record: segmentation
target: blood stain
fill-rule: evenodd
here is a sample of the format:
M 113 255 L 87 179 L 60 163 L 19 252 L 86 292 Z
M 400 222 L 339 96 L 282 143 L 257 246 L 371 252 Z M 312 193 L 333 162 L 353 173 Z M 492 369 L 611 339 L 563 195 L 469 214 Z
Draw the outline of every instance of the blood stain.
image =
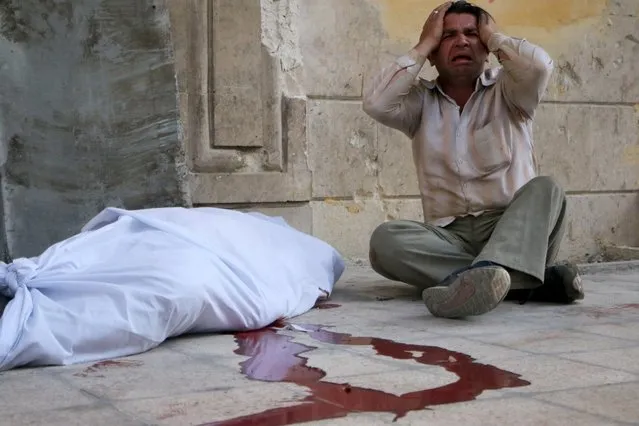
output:
M 581 307 L 580 311 L 593 318 L 598 319 L 621 313 L 622 312 L 628 310 L 635 309 L 639 309 L 639 304 L 625 304 L 611 307 Z
M 341 307 L 341 305 L 332 303 L 321 303 L 316 305 L 315 304 L 315 309 L 333 309 Z
M 460 377 L 457 381 L 444 386 L 397 395 L 378 390 L 354 386 L 347 383 L 335 383 L 321 381 L 326 375 L 325 371 L 307 365 L 308 359 L 302 355 L 318 348 L 294 342 L 292 336 L 283 335 L 274 327 L 256 331 L 239 333 L 234 336 L 238 346 L 234 353 L 250 357 L 240 363 L 242 373 L 252 379 L 260 381 L 293 383 L 308 389 L 311 393 L 297 405 L 267 410 L 256 414 L 206 424 L 201 426 L 224 425 L 253 425 L 276 426 L 346 417 L 349 413 L 370 412 L 383 412 L 395 414 L 395 422 L 411 411 L 423 410 L 430 406 L 470 401 L 474 399 L 485 391 L 528 386 L 530 382 L 523 380 L 520 375 L 485 364 L 478 363 L 468 355 L 437 347 L 401 343 L 376 337 L 359 337 L 327 330 L 323 326 L 301 325 L 315 341 L 338 345 L 372 346 L 377 355 L 403 360 L 411 360 L 420 364 L 440 367 Z
M 88 377 L 88 375 L 93 374 L 106 369 L 113 368 L 131 367 L 135 367 L 143 365 L 142 361 L 124 360 L 106 360 L 104 361 L 98 362 L 86 368 L 81 372 L 74 374 L 74 376 L 83 377 Z M 95 377 L 105 377 L 102 375 L 98 375 Z

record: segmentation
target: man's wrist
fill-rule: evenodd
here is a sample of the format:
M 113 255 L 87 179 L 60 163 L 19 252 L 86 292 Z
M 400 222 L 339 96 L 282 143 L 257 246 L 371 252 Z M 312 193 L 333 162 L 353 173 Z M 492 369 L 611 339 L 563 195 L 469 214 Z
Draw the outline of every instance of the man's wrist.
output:
M 489 47 L 489 43 L 492 37 L 495 33 L 494 31 L 489 30 L 485 30 L 481 35 L 482 40 L 481 40 L 486 47 Z
M 423 41 L 419 43 L 412 49 L 421 57 L 426 58 L 436 49 L 437 45 L 434 43 L 427 41 Z
M 486 45 L 488 49 L 488 51 L 494 53 L 498 51 L 503 41 L 508 38 L 507 36 L 503 34 L 496 31 L 492 32 L 490 36 L 487 40 Z

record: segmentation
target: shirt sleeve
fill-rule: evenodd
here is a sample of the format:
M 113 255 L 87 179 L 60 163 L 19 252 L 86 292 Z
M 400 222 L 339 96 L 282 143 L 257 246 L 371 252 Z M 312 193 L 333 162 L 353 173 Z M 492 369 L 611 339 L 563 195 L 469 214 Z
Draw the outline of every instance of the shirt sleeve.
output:
M 532 119 L 544 93 L 548 85 L 554 66 L 552 58 L 542 48 L 522 39 L 512 38 L 499 33 L 494 33 L 488 43 L 488 47 L 491 52 L 495 53 L 503 67 L 503 71 L 499 78 L 499 83 L 507 104 L 516 113 L 522 115 L 526 118 Z
M 371 83 L 364 93 L 363 110 L 376 121 L 402 132 L 411 138 L 420 126 L 424 95 L 424 87 L 416 80 L 427 58 L 419 55 L 414 49 L 405 55 L 397 59 L 387 66 L 372 79 Z

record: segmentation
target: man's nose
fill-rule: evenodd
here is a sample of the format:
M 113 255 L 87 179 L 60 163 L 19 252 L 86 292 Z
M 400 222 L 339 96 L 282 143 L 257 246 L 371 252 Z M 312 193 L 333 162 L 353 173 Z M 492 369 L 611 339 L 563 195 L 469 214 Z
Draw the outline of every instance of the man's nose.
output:
M 460 47 L 464 47 L 469 45 L 470 43 L 468 37 L 467 37 L 461 33 L 456 39 L 456 46 Z

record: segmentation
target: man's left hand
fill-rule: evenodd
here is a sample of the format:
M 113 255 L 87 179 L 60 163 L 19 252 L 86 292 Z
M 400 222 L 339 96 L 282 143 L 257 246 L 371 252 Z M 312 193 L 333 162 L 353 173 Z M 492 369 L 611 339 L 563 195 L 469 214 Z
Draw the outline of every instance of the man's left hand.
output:
M 480 19 L 479 26 L 479 35 L 482 42 L 488 50 L 488 42 L 493 34 L 493 33 L 497 32 L 496 24 L 492 17 L 486 13 L 483 13 Z

